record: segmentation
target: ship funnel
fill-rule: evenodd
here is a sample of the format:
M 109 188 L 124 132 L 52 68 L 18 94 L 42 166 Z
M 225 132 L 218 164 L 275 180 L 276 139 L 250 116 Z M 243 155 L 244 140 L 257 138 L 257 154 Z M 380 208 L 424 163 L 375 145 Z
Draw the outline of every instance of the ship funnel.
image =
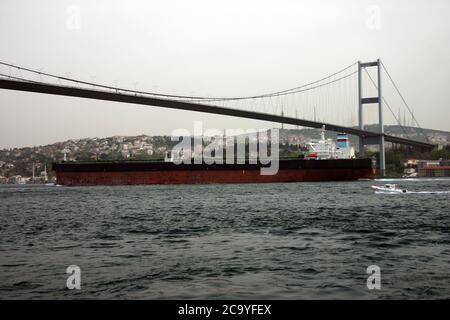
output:
M 348 148 L 350 147 L 348 135 L 344 133 L 339 133 L 337 136 L 337 144 L 336 144 L 339 149 L 343 149 Z

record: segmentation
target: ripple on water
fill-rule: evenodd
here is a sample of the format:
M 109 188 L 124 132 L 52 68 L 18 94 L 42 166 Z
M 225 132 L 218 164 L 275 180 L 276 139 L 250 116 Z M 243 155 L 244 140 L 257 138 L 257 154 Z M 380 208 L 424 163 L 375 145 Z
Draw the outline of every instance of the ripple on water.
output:
M 450 256 L 448 231 L 450 227 L 449 205 L 450 193 L 432 194 L 418 193 L 405 196 L 375 194 L 370 188 L 374 181 L 357 182 L 180 186 L 135 186 L 56 188 L 38 187 L 0 187 L 2 210 L 0 217 L 0 298 L 70 298 L 64 288 L 66 267 L 73 264 L 81 266 L 84 283 L 89 284 L 76 294 L 78 298 L 147 298 L 157 299 L 180 298 L 270 299 L 329 298 L 372 299 L 377 298 L 422 299 L 450 297 Z M 401 181 L 403 186 L 412 191 L 450 191 L 450 179 Z M 378 264 L 382 271 L 383 290 L 377 293 L 369 292 L 365 286 L 367 265 Z

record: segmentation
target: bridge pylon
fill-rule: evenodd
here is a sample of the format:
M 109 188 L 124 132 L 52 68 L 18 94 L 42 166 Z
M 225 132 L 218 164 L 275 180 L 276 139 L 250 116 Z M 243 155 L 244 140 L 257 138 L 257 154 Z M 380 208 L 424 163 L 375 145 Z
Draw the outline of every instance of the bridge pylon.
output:
M 365 145 L 379 145 L 379 166 L 380 174 L 384 177 L 386 168 L 385 159 L 385 152 L 384 129 L 382 101 L 381 80 L 381 62 L 379 58 L 378 60 L 371 62 L 364 62 L 358 61 L 358 121 L 360 130 L 364 130 L 363 107 L 367 104 L 378 104 L 379 135 L 377 136 L 366 137 L 362 136 L 359 137 L 359 151 L 360 157 L 364 157 L 364 149 Z M 377 67 L 377 97 L 363 97 L 362 78 L 362 70 L 370 67 Z

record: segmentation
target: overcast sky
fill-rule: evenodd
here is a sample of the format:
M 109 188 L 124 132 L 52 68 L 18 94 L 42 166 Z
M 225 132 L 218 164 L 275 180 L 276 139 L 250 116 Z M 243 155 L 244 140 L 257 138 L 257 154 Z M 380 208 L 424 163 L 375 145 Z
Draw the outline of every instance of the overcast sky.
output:
M 229 96 L 250 95 L 293 87 L 319 78 L 359 60 L 367 61 L 381 58 L 388 67 L 423 127 L 450 130 L 449 92 L 450 50 L 450 0 L 416 1 L 360 1 L 284 1 L 239 0 L 159 1 L 41 1 L 1 0 L 0 5 L 0 60 L 49 72 L 102 83 L 146 90 L 183 94 Z M 192 128 L 194 120 L 204 120 L 207 127 L 228 128 L 255 128 L 272 126 L 265 122 L 126 104 L 0 90 L 0 148 L 41 145 L 74 138 L 145 134 L 170 134 L 174 128 Z

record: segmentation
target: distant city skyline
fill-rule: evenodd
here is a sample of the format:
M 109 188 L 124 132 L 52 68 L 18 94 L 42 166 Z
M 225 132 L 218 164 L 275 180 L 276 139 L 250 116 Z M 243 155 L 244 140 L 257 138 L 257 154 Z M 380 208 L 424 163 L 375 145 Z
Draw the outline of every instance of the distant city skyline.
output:
M 256 94 L 294 87 L 317 79 L 358 60 L 367 61 L 381 58 L 389 67 L 422 127 L 450 131 L 449 89 L 450 45 L 446 39 L 450 39 L 450 3 L 444 0 L 424 1 L 336 1 L 241 1 L 213 2 L 204 0 L 188 2 L 184 1 L 42 1 L 38 3 L 6 0 L 0 3 L 0 34 L 2 41 L 0 60 L 89 81 L 138 89 L 177 94 L 209 96 L 236 96 Z M 0 128 L 0 149 L 6 148 L 43 145 L 70 139 L 124 135 L 168 135 L 176 128 L 191 128 L 194 120 L 202 120 L 206 126 L 217 128 L 271 128 L 273 123 L 159 108 L 64 97 L 0 90 L 2 121 Z

